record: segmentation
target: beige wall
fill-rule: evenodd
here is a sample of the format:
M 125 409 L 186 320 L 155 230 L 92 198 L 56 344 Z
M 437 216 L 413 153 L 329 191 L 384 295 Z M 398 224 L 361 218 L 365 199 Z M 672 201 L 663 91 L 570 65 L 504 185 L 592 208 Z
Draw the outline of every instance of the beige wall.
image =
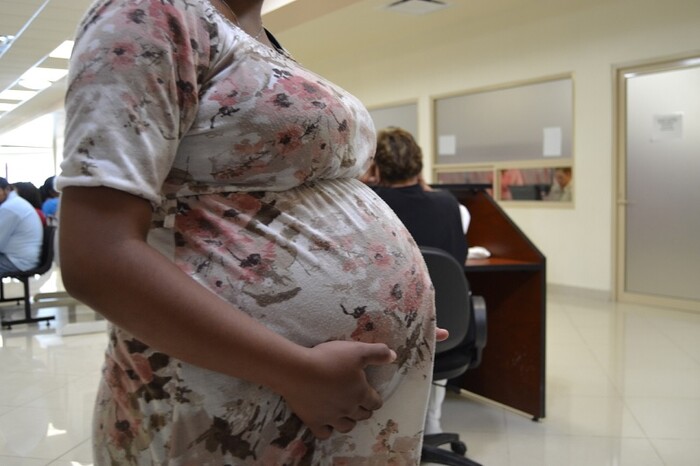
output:
M 419 105 L 419 139 L 429 159 L 432 155 L 433 131 L 430 112 L 434 96 L 571 72 L 574 79 L 575 105 L 574 149 L 576 181 L 576 202 L 574 209 L 511 208 L 507 211 L 548 258 L 548 283 L 608 292 L 612 289 L 613 271 L 614 192 L 613 69 L 618 66 L 700 52 L 700 0 L 644 0 L 571 2 L 557 1 L 514 2 L 516 8 L 476 20 L 446 20 L 438 27 L 417 29 L 377 41 L 374 22 L 370 31 L 360 20 L 351 25 L 339 15 L 327 16 L 302 27 L 278 34 L 283 42 L 308 67 L 353 92 L 369 107 L 416 100 Z

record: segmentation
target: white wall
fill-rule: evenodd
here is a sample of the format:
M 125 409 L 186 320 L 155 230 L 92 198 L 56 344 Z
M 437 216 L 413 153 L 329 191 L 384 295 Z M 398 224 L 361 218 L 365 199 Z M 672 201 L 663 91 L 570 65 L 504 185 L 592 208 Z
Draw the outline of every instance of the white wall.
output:
M 700 0 L 629 0 L 613 1 L 593 0 L 566 10 L 566 0 L 540 1 L 468 23 L 447 21 L 433 31 L 420 30 L 370 43 L 362 39 L 362 24 L 355 24 L 355 38 L 343 37 L 348 28 L 341 18 L 327 17 L 304 26 L 303 30 L 291 30 L 279 35 L 285 45 L 293 51 L 320 50 L 308 41 L 333 41 L 332 53 L 295 53 L 306 66 L 356 94 L 369 107 L 417 99 L 419 110 L 419 138 L 428 159 L 432 157 L 433 137 L 431 114 L 432 98 L 440 95 L 570 72 L 574 77 L 575 109 L 574 145 L 576 184 L 576 202 L 574 209 L 511 208 L 507 211 L 547 257 L 549 283 L 608 292 L 612 289 L 614 258 L 613 242 L 614 170 L 613 67 L 694 53 L 700 54 Z M 330 32 L 338 35 L 333 38 L 324 36 Z

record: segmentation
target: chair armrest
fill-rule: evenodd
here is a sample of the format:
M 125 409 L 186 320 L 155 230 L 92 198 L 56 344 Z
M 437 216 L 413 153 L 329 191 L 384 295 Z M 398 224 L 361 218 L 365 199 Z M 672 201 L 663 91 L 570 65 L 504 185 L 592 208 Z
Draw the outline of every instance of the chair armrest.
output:
M 483 297 L 478 295 L 471 295 L 471 312 L 470 333 L 473 331 L 474 338 L 475 360 L 471 368 L 477 367 L 481 361 L 482 350 L 486 346 L 487 342 L 488 325 L 487 324 L 487 310 L 485 301 Z

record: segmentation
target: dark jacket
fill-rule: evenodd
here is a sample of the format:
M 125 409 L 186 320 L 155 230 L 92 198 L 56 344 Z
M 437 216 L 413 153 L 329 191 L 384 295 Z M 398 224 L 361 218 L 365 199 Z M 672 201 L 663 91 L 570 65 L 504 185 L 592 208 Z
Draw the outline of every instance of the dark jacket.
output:
M 440 248 L 448 252 L 456 258 L 460 264 L 464 264 L 466 259 L 468 246 L 463 230 L 458 200 L 449 191 L 425 191 L 417 184 L 412 186 L 395 188 L 389 187 L 372 187 L 375 191 L 392 209 L 404 224 L 419 246 L 427 246 Z

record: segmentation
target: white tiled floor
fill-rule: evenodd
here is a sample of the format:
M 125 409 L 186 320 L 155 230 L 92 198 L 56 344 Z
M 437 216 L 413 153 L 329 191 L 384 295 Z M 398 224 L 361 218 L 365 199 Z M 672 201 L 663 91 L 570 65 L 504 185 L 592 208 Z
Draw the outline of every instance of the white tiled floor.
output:
M 469 447 L 468 456 L 486 466 L 700 466 L 700 314 L 552 294 L 548 298 L 546 418 L 536 423 L 527 417 L 468 395 L 449 395 L 443 410 L 443 427 L 446 431 L 458 432 Z
M 449 394 L 442 414 L 445 431 L 458 432 L 469 447 L 468 456 L 487 466 L 700 466 L 700 315 L 697 314 L 549 293 L 547 323 L 547 418 L 535 423 L 528 417 L 467 394 Z M 58 310 L 58 319 L 49 326 L 23 325 L 0 332 L 0 466 L 78 466 L 91 464 L 90 437 L 90 413 L 106 337 L 104 332 L 60 337 L 55 331 L 67 322 L 67 312 Z M 78 308 L 78 319 L 89 320 L 95 317 L 88 310 Z

